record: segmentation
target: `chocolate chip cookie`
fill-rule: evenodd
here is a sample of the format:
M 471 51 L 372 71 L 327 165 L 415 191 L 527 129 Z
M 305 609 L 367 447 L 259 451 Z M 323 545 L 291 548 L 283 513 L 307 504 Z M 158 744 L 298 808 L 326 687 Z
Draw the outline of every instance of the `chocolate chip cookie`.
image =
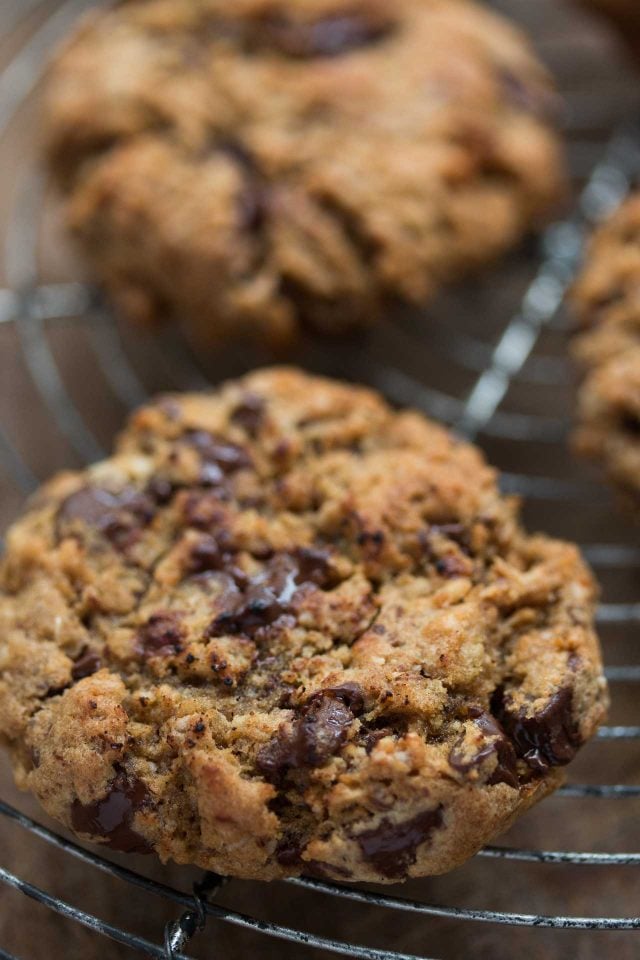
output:
M 237 876 L 269 879 L 304 873 L 346 881 L 388 882 L 447 871 L 463 861 L 562 781 L 562 769 L 595 731 L 605 711 L 606 690 L 593 623 L 594 583 L 574 546 L 522 531 L 516 502 L 499 494 L 495 474 L 478 451 L 415 412 L 394 412 L 376 393 L 281 368 L 257 372 L 209 394 L 165 396 L 133 415 L 111 458 L 86 470 L 58 476 L 44 486 L 9 533 L 0 578 L 0 733 L 11 750 L 17 783 L 37 794 L 47 811 L 81 836 L 119 850 L 143 852 Z
M 637 505 L 640 500 L 640 193 L 627 200 L 613 216 L 595 232 L 588 249 L 584 268 L 574 288 L 572 302 L 578 326 L 572 349 L 583 374 L 578 396 L 578 427 L 575 434 L 575 443 L 578 451 L 602 464 L 607 473 L 623 492 L 626 499 Z
M 640 5 L 637 0 L 579 0 L 583 5 L 592 10 L 607 15 L 620 28 L 621 34 L 634 51 L 640 56 Z
M 304 327 L 332 333 L 372 323 L 391 298 L 422 302 L 442 283 L 502 252 L 548 213 L 561 192 L 563 161 L 547 116 L 554 100 L 548 79 L 518 32 L 500 18 L 466 0 L 234 0 L 134 0 L 89 18 L 55 63 L 49 91 L 48 139 L 51 167 L 68 200 L 69 222 L 94 271 L 123 312 L 144 322 L 173 316 L 201 340 L 250 333 L 275 343 L 289 340 Z

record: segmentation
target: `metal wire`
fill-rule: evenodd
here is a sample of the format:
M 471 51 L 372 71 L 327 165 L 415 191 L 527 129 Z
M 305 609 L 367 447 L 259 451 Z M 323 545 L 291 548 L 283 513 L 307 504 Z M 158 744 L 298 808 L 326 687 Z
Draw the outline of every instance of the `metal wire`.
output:
M 617 132 L 591 172 L 572 217 L 549 230 L 543 238 L 540 267 L 526 289 L 518 308 L 493 345 L 466 333 L 438 329 L 437 319 L 427 332 L 422 319 L 408 313 L 398 319 L 398 338 L 405 336 L 408 349 L 417 334 L 447 360 L 471 374 L 472 382 L 462 397 L 436 389 L 394 363 L 368 362 L 368 379 L 393 401 L 419 407 L 468 436 L 525 446 L 536 443 L 551 447 L 564 441 L 569 423 L 564 418 L 500 409 L 513 384 L 552 386 L 564 383 L 567 373 L 566 359 L 538 350 L 540 337 L 560 324 L 559 309 L 579 260 L 585 230 L 625 196 L 640 171 L 640 131 L 632 126 Z M 94 460 L 104 452 L 91 424 L 76 406 L 50 344 L 50 334 L 59 324 L 80 323 L 115 401 L 129 409 L 147 398 L 147 389 L 132 363 L 111 314 L 82 283 L 41 283 L 36 254 L 43 181 L 40 171 L 25 166 L 6 245 L 5 271 L 9 287 L 0 290 L 0 324 L 16 331 L 29 375 L 54 424 L 82 461 Z M 362 960 L 422 960 L 426 958 L 344 942 L 250 916 L 211 901 L 225 880 L 208 873 L 190 893 L 181 891 L 116 864 L 41 825 L 0 800 L 0 815 L 41 841 L 80 861 L 87 870 L 98 870 L 147 894 L 173 903 L 182 913 L 166 925 L 163 943 L 154 943 L 89 914 L 0 867 L 0 882 L 99 934 L 152 956 L 172 960 L 188 959 L 181 951 L 211 918 L 288 942 Z M 379 894 L 308 878 L 289 880 L 290 885 L 312 893 L 393 911 L 466 922 L 581 930 L 637 930 L 640 917 L 620 917 L 544 915 L 421 902 L 393 895 Z M 9 128 L 27 96 L 37 87 L 50 46 L 65 33 L 78 12 L 94 4 L 88 0 L 66 0 L 52 6 L 0 77 L 0 138 Z M 638 867 L 640 852 L 588 852 L 488 846 L 478 854 L 479 858 L 559 867 Z M 596 481 L 503 472 L 502 488 L 541 502 L 607 504 L 608 496 Z M 586 544 L 585 555 L 598 571 L 640 568 L 640 549 L 620 543 Z M 575 783 L 562 787 L 556 795 L 563 800 L 626 800 L 640 797 L 640 785 Z M 36 485 L 37 477 L 6 432 L 0 428 L 0 465 L 26 493 Z M 209 380 L 198 359 L 181 344 L 171 371 L 184 386 L 206 385 Z M 640 622 L 640 603 L 606 602 L 599 607 L 599 624 L 631 626 Z M 640 725 L 610 725 L 601 729 L 596 740 L 609 744 L 640 741 Z M 619 685 L 640 683 L 640 665 L 625 664 L 607 667 L 609 681 Z M 590 169 L 599 141 L 587 139 L 581 145 L 579 169 Z M 579 128 L 591 106 L 577 99 L 567 123 Z M 39 6 L 35 1 L 7 8 L 10 23 Z M 0 948 L 0 960 L 17 960 Z

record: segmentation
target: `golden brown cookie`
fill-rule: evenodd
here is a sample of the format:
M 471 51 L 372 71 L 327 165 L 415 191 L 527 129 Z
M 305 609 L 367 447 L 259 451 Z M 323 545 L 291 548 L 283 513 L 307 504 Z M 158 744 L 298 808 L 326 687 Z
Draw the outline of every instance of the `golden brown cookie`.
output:
M 640 193 L 625 202 L 613 216 L 596 231 L 588 248 L 584 268 L 574 288 L 572 302 L 578 326 L 572 349 L 580 365 L 582 379 L 578 396 L 578 426 L 574 439 L 578 451 L 598 461 L 631 502 L 637 505 L 640 499 Z
M 304 326 L 331 333 L 372 323 L 390 297 L 421 302 L 440 284 L 497 255 L 548 214 L 561 192 L 563 165 L 558 141 L 547 120 L 553 97 L 548 78 L 519 33 L 499 17 L 467 0 L 240 0 L 134 0 L 88 18 L 55 63 L 49 89 L 48 137 L 51 166 L 67 197 L 70 224 L 96 274 L 125 313 L 145 321 L 173 315 L 204 339 L 249 332 L 269 341 L 288 340 Z
M 11 750 L 17 782 L 37 795 L 49 813 L 82 836 L 124 851 L 147 851 L 231 875 L 269 879 L 306 872 L 341 880 L 391 881 L 449 870 L 471 855 L 562 780 L 561 770 L 602 721 L 607 695 L 593 623 L 594 583 L 573 546 L 522 531 L 516 502 L 499 494 L 494 474 L 476 450 L 415 412 L 393 412 L 376 393 L 284 369 L 262 370 L 210 394 L 166 396 L 133 415 L 111 458 L 82 472 L 61 474 L 44 486 L 9 533 L 0 578 L 0 734 Z

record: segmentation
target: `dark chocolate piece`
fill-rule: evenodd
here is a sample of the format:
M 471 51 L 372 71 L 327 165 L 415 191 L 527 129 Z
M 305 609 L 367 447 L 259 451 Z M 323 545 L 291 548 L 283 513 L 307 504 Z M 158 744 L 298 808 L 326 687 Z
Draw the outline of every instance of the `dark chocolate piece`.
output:
M 65 499 L 59 508 L 57 518 L 58 536 L 67 535 L 68 528 L 80 521 L 101 532 L 116 548 L 124 550 L 135 542 L 141 532 L 152 520 L 156 512 L 156 505 L 150 496 L 131 487 L 115 492 L 100 488 L 87 486 L 80 489 Z
M 77 681 L 92 675 L 101 668 L 101 660 L 98 654 L 86 647 L 75 661 L 71 671 L 73 680 Z
M 71 823 L 75 831 L 104 839 L 112 849 L 128 853 L 151 853 L 151 848 L 147 841 L 132 829 L 133 816 L 148 802 L 149 795 L 145 786 L 139 779 L 128 777 L 124 771 L 119 771 L 110 786 L 109 791 L 105 797 L 94 803 L 83 806 L 77 798 L 73 803 L 71 809 Z
M 136 639 L 135 648 L 138 653 L 144 657 L 165 656 L 171 656 L 180 651 L 183 637 L 179 614 L 171 611 L 160 611 L 150 617 L 144 625 L 139 628 Z
M 479 766 L 486 759 L 495 753 L 497 762 L 495 768 L 487 781 L 490 785 L 504 783 L 514 788 L 518 788 L 519 784 L 517 773 L 517 758 L 513 745 L 496 719 L 491 714 L 479 709 L 470 711 L 476 725 L 488 739 L 473 756 L 466 755 L 461 749 L 464 742 L 464 735 L 462 735 L 449 754 L 449 761 L 452 767 L 463 774 Z
M 230 421 L 241 427 L 250 437 L 255 438 L 259 431 L 264 419 L 265 409 L 265 402 L 262 397 L 248 392 L 231 413 Z
M 363 692 L 357 684 L 349 683 L 337 688 L 318 691 L 310 697 L 290 729 L 283 727 L 275 737 L 260 750 L 257 759 L 257 766 L 267 779 L 277 782 L 290 769 L 319 766 L 335 754 L 346 741 L 351 724 L 364 708 Z
M 494 694 L 492 709 L 513 742 L 517 754 L 536 773 L 545 774 L 550 767 L 566 765 L 572 760 L 582 742 L 572 714 L 573 691 L 572 687 L 566 686 L 553 695 L 542 710 L 530 716 L 526 715 L 526 708 L 521 708 L 517 714 L 512 712 L 503 691 L 499 690 Z
M 416 862 L 418 847 L 427 842 L 434 830 L 441 826 L 443 818 L 441 805 L 431 810 L 425 811 L 408 821 L 394 823 L 385 817 L 377 828 L 358 834 L 356 838 L 365 860 L 372 864 L 376 871 L 390 879 L 403 879 L 407 874 L 408 868 Z
M 252 460 L 245 449 L 204 430 L 192 430 L 186 432 L 184 436 L 188 444 L 196 449 L 202 459 L 201 482 L 206 485 L 215 486 L 223 482 L 225 476 L 252 466 Z
M 251 637 L 259 630 L 272 624 L 291 610 L 291 603 L 296 592 L 306 584 L 328 588 L 340 581 L 329 566 L 329 554 L 322 550 L 302 549 L 292 554 L 278 554 L 268 561 L 263 571 L 247 581 L 245 577 L 238 577 L 233 570 L 226 569 L 243 592 L 229 598 L 232 602 L 227 610 L 213 621 L 208 630 L 208 635 L 241 634 Z

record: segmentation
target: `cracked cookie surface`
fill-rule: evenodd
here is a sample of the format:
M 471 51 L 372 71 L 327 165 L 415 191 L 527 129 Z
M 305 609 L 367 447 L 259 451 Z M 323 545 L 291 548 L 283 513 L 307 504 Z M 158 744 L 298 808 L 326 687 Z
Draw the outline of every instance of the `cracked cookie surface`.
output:
M 120 850 L 145 851 L 226 874 L 267 879 L 306 873 L 342 880 L 392 881 L 446 871 L 458 865 L 562 780 L 561 771 L 602 720 L 607 695 L 593 623 L 594 584 L 575 547 L 521 530 L 516 502 L 499 494 L 494 473 L 477 450 L 415 412 L 394 412 L 376 393 L 282 368 L 257 372 L 209 394 L 165 396 L 133 415 L 111 458 L 82 472 L 60 474 L 41 489 L 9 533 L 0 578 L 0 733 L 10 748 L 17 782 L 37 795 L 49 813 L 80 834 Z
M 573 289 L 572 304 L 577 326 L 572 349 L 582 375 L 578 394 L 577 413 L 578 423 L 574 438 L 577 451 L 602 465 L 607 474 L 616 484 L 629 504 L 636 509 L 640 501 L 640 193 L 630 197 L 594 234 L 588 247 L 584 267 Z
M 57 59 L 50 82 L 48 118 L 50 164 L 68 198 L 69 219 L 95 273 L 125 313 L 145 321 L 174 316 L 201 339 L 248 333 L 273 342 L 290 340 L 303 326 L 329 332 L 368 325 L 391 297 L 422 303 L 439 285 L 497 255 L 547 215 L 562 191 L 563 165 L 559 143 L 547 119 L 555 100 L 547 77 L 520 34 L 498 16 L 467 0 L 234 0 L 134 0 L 91 17 Z

